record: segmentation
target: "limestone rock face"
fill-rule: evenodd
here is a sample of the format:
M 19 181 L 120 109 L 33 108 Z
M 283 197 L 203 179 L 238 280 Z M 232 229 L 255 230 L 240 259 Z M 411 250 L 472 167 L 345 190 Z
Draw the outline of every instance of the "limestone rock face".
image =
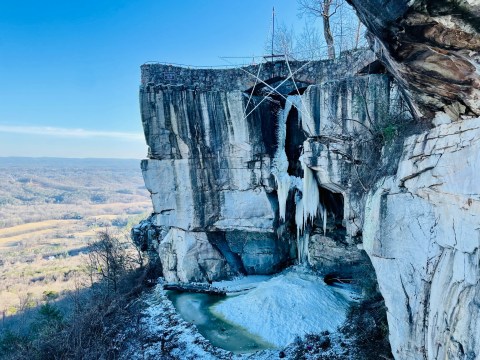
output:
M 395 175 L 384 177 L 370 193 L 367 200 L 363 233 L 364 246 L 374 265 L 382 294 L 386 301 L 392 351 L 396 359 L 475 359 L 480 357 L 480 292 L 479 245 L 480 189 L 476 179 L 480 158 L 480 130 L 479 126 L 480 104 L 480 2 L 468 0 L 449 1 L 419 0 L 408 1 L 362 0 L 349 0 L 370 32 L 370 42 L 377 55 L 398 82 L 410 101 L 411 108 L 417 116 L 431 122 L 433 129 L 408 138 L 403 145 L 403 153 Z
M 328 167 L 328 174 L 319 183 L 335 192 L 325 213 L 339 227 L 343 227 L 343 196 L 347 194 L 352 167 L 336 162 L 342 155 L 329 150 L 329 143 L 323 148 L 318 138 L 328 133 L 337 135 L 342 146 L 351 148 L 342 132 L 348 130 L 349 138 L 363 132 L 388 114 L 390 80 L 384 75 L 357 75 L 374 60 L 370 51 L 358 51 L 346 54 L 336 61 L 292 62 L 281 61 L 238 69 L 218 70 L 195 70 L 152 64 L 142 66 L 142 82 L 140 97 L 143 128 L 149 149 L 149 159 L 143 160 L 141 166 L 146 186 L 152 197 L 153 213 L 149 221 L 133 230 L 133 238 L 144 247 L 158 251 L 165 277 L 173 281 L 207 281 L 235 274 L 264 274 L 276 272 L 297 260 L 298 251 L 295 221 L 295 202 L 302 190 L 303 164 L 316 172 Z M 361 223 L 361 205 L 347 196 L 348 208 L 357 210 L 347 223 L 347 228 L 359 229 L 353 222 Z M 341 123 L 342 116 L 356 118 L 358 123 Z M 280 204 L 288 209 L 286 218 L 280 218 Z M 290 70 L 295 72 L 295 81 L 288 79 Z M 258 74 L 260 81 L 250 74 Z
M 146 186 L 151 193 L 154 210 L 152 226 L 165 229 L 169 235 L 161 241 L 158 249 L 165 273 L 172 272 L 170 278 L 180 281 L 206 281 L 215 278 L 225 278 L 230 273 L 271 273 L 290 258 L 290 244 L 280 246 L 276 244 L 273 227 L 277 205 L 276 198 L 270 194 L 273 190 L 273 181 L 270 177 L 270 156 L 274 150 L 275 139 L 268 130 L 275 126 L 275 116 L 270 116 L 276 107 L 268 103 L 260 104 L 257 112 L 245 119 L 245 96 L 239 91 L 216 91 L 199 93 L 181 88 L 159 87 L 148 85 L 141 92 L 143 118 L 145 133 L 151 157 L 141 163 Z M 228 259 L 231 269 L 211 260 L 202 272 L 198 266 L 193 270 L 184 269 L 197 258 L 210 258 L 218 260 L 214 252 L 223 259 Z M 188 257 L 175 251 L 177 238 L 189 244 Z M 185 236 L 169 236 L 173 228 L 185 231 Z M 255 256 L 263 252 L 268 247 L 269 262 Z M 231 231 L 243 231 L 243 236 L 225 235 Z M 228 239 L 232 237 L 236 239 L 232 245 Z M 193 246 L 197 240 L 202 246 Z M 258 252 L 254 249 L 258 243 Z
M 480 355 L 480 236 L 479 232 L 480 216 L 480 184 L 476 178 L 480 164 L 480 118 L 448 123 L 443 116 L 442 124 L 429 131 L 408 138 L 404 145 L 404 151 L 396 175 L 382 180 L 367 199 L 364 232 L 364 246 L 375 268 L 381 292 L 386 301 L 392 351 L 396 359 L 477 359 Z
M 309 87 L 304 95 L 306 103 L 310 106 L 307 116 L 302 118 L 303 131 L 310 136 L 303 144 L 303 162 L 314 171 L 319 185 L 333 193 L 341 194 L 344 202 L 342 211 L 348 238 L 354 236 L 361 231 L 363 221 L 364 193 L 371 186 L 375 176 L 375 169 L 378 165 L 381 148 L 383 142 L 382 133 L 384 129 L 406 120 L 399 115 L 406 105 L 400 97 L 389 76 L 373 74 L 368 76 L 353 77 L 337 81 L 332 81 L 316 86 Z
M 348 244 L 343 244 L 330 237 L 316 234 L 309 237 L 309 243 L 308 262 L 311 267 L 322 272 L 326 272 L 337 267 L 341 264 L 343 267 L 347 267 L 357 263 L 362 260 L 361 254 L 356 247 L 349 246 Z
M 348 0 L 356 9 L 359 16 L 372 35 L 371 40 L 376 53 L 399 82 L 410 98 L 412 107 L 419 117 L 430 117 L 437 111 L 445 112 L 455 119 L 462 115 L 480 115 L 480 75 L 478 70 L 480 65 L 480 2 L 472 0 L 460 0 L 456 1 L 442 0 Z
M 190 232 L 175 228 L 170 228 L 167 234 L 160 242 L 157 249 L 163 269 L 163 274 L 166 281 L 173 282 L 208 281 L 210 282 L 224 278 L 232 273 L 228 263 L 218 250 L 214 248 L 208 240 L 207 235 L 202 232 Z

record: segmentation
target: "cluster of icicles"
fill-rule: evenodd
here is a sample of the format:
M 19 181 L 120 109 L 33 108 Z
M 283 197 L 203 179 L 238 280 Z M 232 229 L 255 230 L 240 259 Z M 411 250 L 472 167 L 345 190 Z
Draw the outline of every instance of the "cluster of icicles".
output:
M 277 193 L 279 204 L 279 216 L 281 221 L 285 220 L 286 207 L 288 195 L 291 188 L 301 190 L 302 196 L 296 196 L 295 201 L 296 206 L 295 221 L 297 228 L 297 238 L 298 258 L 301 263 L 305 263 L 307 259 L 309 235 L 304 232 L 307 222 L 313 222 L 320 212 L 323 222 L 323 232 L 326 233 L 326 220 L 327 218 L 326 209 L 321 203 L 319 190 L 315 176 L 313 171 L 301 161 L 304 174 L 303 180 L 288 174 L 288 160 L 285 149 L 286 133 L 286 124 L 288 116 L 292 106 L 294 105 L 298 108 L 300 96 L 294 95 L 288 97 L 285 105 L 285 109 L 278 114 L 278 130 L 277 134 L 278 146 L 272 165 L 272 172 L 275 178 L 277 186 Z M 301 121 L 301 114 L 299 111 L 299 121 Z

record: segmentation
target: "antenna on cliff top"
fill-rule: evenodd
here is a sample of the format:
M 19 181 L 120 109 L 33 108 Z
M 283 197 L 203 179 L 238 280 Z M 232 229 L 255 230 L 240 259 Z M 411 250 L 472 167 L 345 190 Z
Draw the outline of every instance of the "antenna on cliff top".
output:
M 272 7 L 272 28 L 271 37 L 272 35 L 271 42 L 271 55 L 264 55 L 263 57 L 267 62 L 269 59 L 273 62 L 275 58 L 283 58 L 284 56 L 285 55 L 281 55 L 275 54 L 274 49 L 275 27 L 275 9 L 276 8 Z M 266 47 L 265 46 L 265 52 L 269 50 Z
M 273 6 L 272 9 L 272 41 L 271 54 L 271 58 L 273 62 L 274 52 L 274 41 L 275 23 L 275 10 Z

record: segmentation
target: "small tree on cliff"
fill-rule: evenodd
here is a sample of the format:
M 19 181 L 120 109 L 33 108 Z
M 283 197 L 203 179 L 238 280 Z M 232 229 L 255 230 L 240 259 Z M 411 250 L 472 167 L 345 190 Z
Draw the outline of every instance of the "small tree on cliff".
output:
M 93 283 L 94 277 L 98 277 L 111 291 L 116 292 L 118 291 L 120 280 L 125 278 L 125 274 L 129 273 L 139 267 L 143 267 L 143 260 L 141 252 L 137 251 L 139 249 L 134 249 L 133 245 L 129 240 L 121 241 L 118 236 L 113 236 L 106 230 L 99 232 L 97 240 L 89 244 L 90 250 L 88 254 L 89 260 L 90 275 Z
M 343 4 L 343 0 L 298 0 L 299 5 L 301 13 L 306 14 L 313 15 L 322 18 L 323 24 L 323 32 L 324 38 L 328 48 L 328 56 L 331 60 L 335 58 L 335 48 L 334 39 L 331 27 L 331 23 L 330 19 Z
M 295 43 L 295 35 L 294 31 L 292 27 L 289 28 L 286 24 L 282 22 L 275 29 L 275 34 L 272 34 L 273 38 L 273 49 L 271 49 L 274 55 L 284 55 L 290 59 L 294 51 Z M 271 37 L 267 41 L 264 49 L 268 52 L 270 49 L 272 42 Z
M 300 16 L 306 15 L 321 19 L 323 26 L 323 35 L 327 48 L 329 58 L 333 60 L 336 56 L 336 49 L 345 50 L 359 47 L 361 34 L 361 23 L 350 6 L 343 0 L 298 0 L 298 3 Z

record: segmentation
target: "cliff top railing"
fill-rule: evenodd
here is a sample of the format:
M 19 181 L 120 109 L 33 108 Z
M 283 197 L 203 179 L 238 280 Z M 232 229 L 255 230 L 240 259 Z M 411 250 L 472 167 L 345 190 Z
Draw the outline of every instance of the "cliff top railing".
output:
M 375 56 L 370 50 L 360 49 L 354 51 L 346 52 L 336 59 L 332 60 L 296 61 L 277 60 L 271 61 L 264 61 L 257 64 L 243 65 L 222 65 L 217 67 L 190 66 L 186 65 L 156 62 L 149 62 L 141 65 L 141 86 L 151 85 L 158 86 L 181 86 L 187 89 L 206 91 L 221 90 L 225 91 L 240 90 L 244 91 L 256 85 L 257 78 L 267 82 L 272 79 L 287 79 L 292 73 L 295 81 L 311 84 L 318 84 L 329 80 L 333 80 L 355 75 L 375 61 Z

